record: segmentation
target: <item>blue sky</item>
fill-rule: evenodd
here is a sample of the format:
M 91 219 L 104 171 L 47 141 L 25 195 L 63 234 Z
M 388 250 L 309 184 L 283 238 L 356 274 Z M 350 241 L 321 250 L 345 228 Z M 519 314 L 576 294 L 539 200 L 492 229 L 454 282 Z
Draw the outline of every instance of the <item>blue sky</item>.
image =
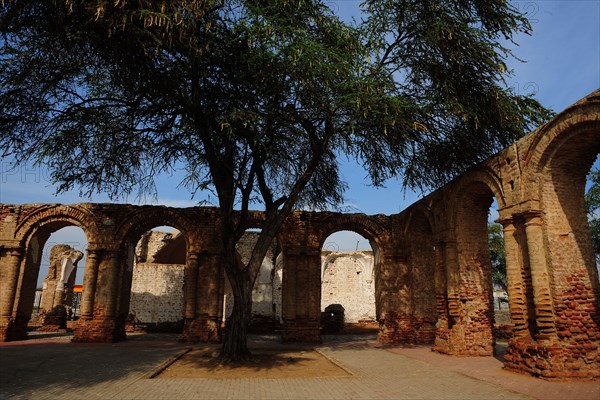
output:
M 515 55 L 527 62 L 509 61 L 508 66 L 514 70 L 514 76 L 508 84 L 521 94 L 532 93 L 542 104 L 558 112 L 600 87 L 600 0 L 575 0 L 545 1 L 514 1 L 514 5 L 528 16 L 534 30 L 532 36 L 522 35 L 516 37 L 517 46 L 512 46 Z M 98 194 L 90 199 L 78 197 L 78 190 L 54 197 L 54 187 L 50 184 L 47 171 L 31 166 L 12 169 L 9 160 L 2 160 L 0 172 L 0 203 L 74 203 L 83 201 L 108 202 L 108 197 Z M 346 206 L 358 212 L 392 214 L 397 213 L 421 197 L 413 192 L 401 192 L 401 182 L 397 180 L 388 181 L 385 188 L 371 188 L 363 170 L 351 162 L 342 162 L 342 174 L 350 186 L 346 194 Z M 189 192 L 177 188 L 178 176 L 162 176 L 157 178 L 158 197 L 139 200 L 132 198 L 119 200 L 123 202 L 149 204 L 161 204 L 178 207 L 195 206 L 199 199 L 191 200 Z M 71 243 L 80 250 L 85 249 L 85 238 L 80 230 L 73 228 L 66 228 L 52 235 L 48 243 Z M 358 13 L 360 1 L 350 0 L 331 1 L 331 5 L 342 18 L 359 17 Z M 358 238 L 344 235 L 331 239 L 341 249 L 355 249 Z

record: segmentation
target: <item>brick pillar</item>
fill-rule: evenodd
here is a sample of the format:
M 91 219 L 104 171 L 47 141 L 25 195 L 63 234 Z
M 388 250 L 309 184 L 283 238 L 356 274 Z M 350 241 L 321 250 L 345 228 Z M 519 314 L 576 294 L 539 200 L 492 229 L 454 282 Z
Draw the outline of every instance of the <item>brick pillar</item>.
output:
M 26 338 L 22 334 L 16 331 L 13 318 L 13 311 L 19 277 L 20 267 L 23 260 L 24 253 L 24 249 L 20 247 L 9 248 L 4 250 L 4 254 L 0 259 L 0 292 L 1 299 L 0 302 L 0 341 L 20 340 Z
M 513 337 L 518 338 L 530 338 L 530 332 L 528 324 L 528 309 L 527 305 L 528 301 L 526 291 L 526 283 L 523 277 L 523 267 L 520 261 L 520 254 L 522 254 L 522 250 L 517 238 L 518 233 L 513 218 L 499 221 L 503 226 L 507 278 L 508 282 L 508 296 L 511 319 L 513 326 Z
M 187 257 L 185 272 L 184 294 L 185 298 L 184 321 L 184 329 L 180 340 L 188 342 L 208 342 L 219 343 L 222 339 L 220 306 L 222 305 L 221 297 L 223 296 L 223 269 L 221 265 L 221 259 L 218 251 L 202 252 L 190 250 Z
M 447 278 L 445 269 L 445 243 L 440 241 L 435 244 L 435 270 L 434 275 L 436 298 L 436 309 L 438 316 L 438 321 L 436 325 L 436 331 L 443 329 L 448 330 L 448 315 L 447 292 L 446 290 L 447 286 Z
M 185 305 L 184 316 L 186 320 L 193 320 L 196 315 L 197 302 L 196 301 L 198 285 L 198 272 L 199 254 L 196 252 L 193 253 L 189 252 L 186 259 L 186 263 L 184 271 L 184 301 Z
M 117 320 L 119 293 L 119 286 L 122 262 L 121 257 L 121 252 L 113 249 L 101 248 L 91 252 L 95 254 L 90 263 L 91 271 L 86 271 L 89 296 L 95 291 L 92 301 L 89 297 L 86 312 L 89 318 L 90 309 L 93 305 L 92 319 L 81 318 L 74 331 L 73 342 L 114 342 L 126 339 L 124 321 Z M 93 279 L 94 275 L 97 277 L 95 285 L 96 290 L 92 290 L 94 285 Z
M 382 293 L 383 304 L 379 318 L 379 329 L 377 340 L 383 343 L 415 343 L 415 336 L 413 320 L 414 312 L 414 301 L 413 297 L 414 289 L 412 282 L 412 278 L 411 268 L 408 264 L 408 260 L 404 252 L 407 249 L 402 249 L 395 254 L 387 255 L 382 261 L 382 269 L 385 289 L 385 293 Z
M 534 297 L 536 321 L 538 332 L 536 339 L 541 340 L 553 340 L 557 339 L 552 298 L 550 291 L 550 282 L 548 270 L 546 263 L 546 256 L 544 248 L 544 243 L 541 213 L 537 212 L 533 212 L 525 215 L 526 220 L 525 224 L 525 228 Z
M 465 356 L 492 356 L 494 347 L 492 316 L 493 312 L 492 307 L 491 294 L 485 287 L 490 283 L 485 278 L 485 265 L 469 264 L 477 261 L 477 255 L 482 253 L 482 249 L 472 247 L 486 244 L 464 243 L 461 249 L 460 259 L 457 243 L 453 241 L 446 242 L 445 257 L 447 286 L 448 324 L 446 329 L 443 322 L 436 326 L 436 338 L 432 350 L 445 354 Z
M 282 316 L 284 323 L 282 341 L 287 342 L 306 342 L 321 343 L 320 333 L 321 297 L 321 268 L 320 249 L 313 249 L 309 252 L 292 251 L 284 252 L 284 260 L 282 290 Z
M 80 320 L 87 320 L 92 319 L 93 315 L 94 300 L 96 292 L 96 288 L 97 282 L 100 257 L 99 250 L 88 248 L 87 252 L 86 263 L 84 269 L 84 277 L 82 294 L 80 315 Z
M 535 320 L 530 323 L 531 336 L 521 335 L 510 340 L 505 359 L 504 368 L 552 379 L 579 378 L 600 378 L 600 359 L 599 355 L 600 344 L 598 324 L 598 294 L 594 289 L 585 270 L 571 275 L 567 281 L 571 283 L 571 287 L 554 287 L 554 294 L 551 286 L 549 266 L 546 260 L 549 257 L 541 212 L 532 211 L 525 214 L 525 231 L 533 297 Z M 561 269 L 554 269 L 555 279 L 559 279 L 568 273 Z
M 117 251 L 108 251 L 105 253 L 106 261 L 104 264 L 105 267 L 103 273 L 108 275 L 107 281 L 108 285 L 105 297 L 105 312 L 104 314 L 107 319 L 115 319 L 117 313 L 117 309 L 119 292 L 119 285 L 121 268 L 120 257 L 120 253 Z
M 456 241 L 447 241 L 445 246 L 446 282 L 448 314 L 450 318 L 449 322 L 451 327 L 453 320 L 459 316 L 460 310 L 460 268 L 458 258 L 458 250 Z
M 457 243 L 456 241 L 452 240 L 444 242 L 443 246 L 436 246 L 436 285 L 438 314 L 441 312 L 439 321 L 436 325 L 436 336 L 432 350 L 445 354 L 454 354 L 456 350 L 452 338 L 452 328 L 460 313 L 460 301 L 459 297 L 460 289 L 459 284 L 460 280 Z

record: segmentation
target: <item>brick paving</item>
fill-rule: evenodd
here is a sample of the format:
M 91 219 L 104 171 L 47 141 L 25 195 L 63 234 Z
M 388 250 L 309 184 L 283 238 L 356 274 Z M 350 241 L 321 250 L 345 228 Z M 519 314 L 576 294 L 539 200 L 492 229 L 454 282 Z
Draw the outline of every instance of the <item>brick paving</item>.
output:
M 545 385 L 553 384 L 555 391 L 562 386 L 576 387 L 581 385 L 590 391 L 570 392 L 558 392 L 585 397 L 561 397 L 577 399 L 597 399 L 599 382 L 560 383 L 542 381 L 502 370 L 493 358 L 455 358 L 436 355 L 439 359 L 427 359 L 432 353 L 424 348 L 406 349 L 381 347 L 374 342 L 364 340 L 344 341 L 340 338 L 328 339 L 318 350 L 354 374 L 341 378 L 229 379 L 146 379 L 157 368 L 190 346 L 176 341 L 176 336 L 162 335 L 144 335 L 116 344 L 92 344 L 70 343 L 70 336 L 49 336 L 19 342 L 0 343 L 0 398 L 5 399 L 283 399 L 519 399 L 546 398 Z M 258 338 L 251 342 L 253 346 L 281 346 L 274 339 Z M 523 385 L 501 386 L 506 379 L 506 373 L 519 382 L 526 381 L 530 389 L 522 390 Z M 480 376 L 474 376 L 483 369 L 491 371 Z M 482 368 L 482 360 L 487 361 L 486 368 Z M 542 389 L 535 393 L 535 387 Z M 471 369 L 468 361 L 473 361 Z

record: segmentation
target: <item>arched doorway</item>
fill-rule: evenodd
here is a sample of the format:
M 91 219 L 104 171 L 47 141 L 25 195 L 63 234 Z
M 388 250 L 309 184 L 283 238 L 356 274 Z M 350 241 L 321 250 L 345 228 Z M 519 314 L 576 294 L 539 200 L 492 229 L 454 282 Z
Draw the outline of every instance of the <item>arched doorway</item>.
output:
M 452 235 L 447 237 L 445 242 L 441 243 L 445 269 L 446 303 L 440 311 L 441 320 L 437 327 L 434 350 L 455 355 L 490 356 L 494 354 L 494 306 L 490 251 L 488 239 L 488 226 L 490 218 L 490 209 L 495 199 L 501 206 L 504 204 L 499 186 L 493 178 L 483 172 L 465 176 L 452 190 L 452 208 L 449 216 L 453 230 Z
M 323 334 L 348 333 L 377 333 L 378 327 L 376 320 L 375 287 L 374 271 L 375 263 L 374 253 L 369 240 L 354 231 L 336 231 L 325 239 L 321 254 L 321 328 Z
M 184 321 L 184 275 L 187 251 L 185 237 L 180 231 L 171 226 L 157 226 L 143 233 L 137 242 L 134 251 L 130 247 L 127 252 L 127 270 L 132 269 L 130 301 L 126 328 L 128 332 L 161 332 L 182 333 Z
M 32 322 L 31 329 L 58 331 L 64 331 L 68 328 L 67 320 L 73 321 L 78 315 L 79 309 L 78 305 L 73 309 L 73 295 L 76 278 L 82 283 L 85 251 L 87 246 L 88 238 L 87 228 L 81 225 L 67 215 L 38 223 L 29 236 L 25 238 L 25 254 L 20 266 L 16 291 L 15 302 L 13 310 L 14 325 L 7 340 L 18 340 L 27 338 L 28 324 Z M 38 290 L 38 286 L 41 290 L 45 282 L 47 286 L 46 291 Z M 78 297 L 84 294 L 80 291 Z M 36 305 L 36 296 L 39 300 Z
M 35 321 L 42 331 L 47 328 L 43 327 L 51 322 L 43 320 L 54 307 L 60 305 L 65 305 L 67 314 L 67 322 L 76 321 L 80 315 L 80 308 L 83 285 L 84 268 L 86 259 L 87 238 L 81 228 L 74 226 L 70 226 L 58 230 L 52 233 L 46 242 L 43 249 L 39 272 L 31 322 Z

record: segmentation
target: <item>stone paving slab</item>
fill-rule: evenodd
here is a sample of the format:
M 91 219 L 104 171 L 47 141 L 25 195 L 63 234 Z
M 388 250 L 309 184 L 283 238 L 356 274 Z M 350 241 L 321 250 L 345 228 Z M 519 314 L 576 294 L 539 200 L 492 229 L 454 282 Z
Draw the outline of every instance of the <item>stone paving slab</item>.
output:
M 405 356 L 423 361 L 429 364 L 460 373 L 464 375 L 495 384 L 504 388 L 526 394 L 538 399 L 549 400 L 600 400 L 600 380 L 576 381 L 550 381 L 533 378 L 527 375 L 504 370 L 502 361 L 494 357 L 452 357 L 433 352 L 426 346 L 408 348 L 404 347 L 398 347 L 388 348 L 388 351 Z
M 57 339 L 40 339 L 0 344 L 0 398 L 13 399 L 281 399 L 532 399 L 528 395 L 500 387 L 496 384 L 477 379 L 441 366 L 376 347 L 372 342 L 329 343 L 319 347 L 319 351 L 352 372 L 353 376 L 334 378 L 260 379 L 147 379 L 151 372 L 189 346 L 179 343 L 172 337 L 155 340 L 134 340 L 113 344 L 92 344 L 70 343 L 66 337 Z M 263 341 L 260 346 L 282 346 L 274 342 Z

